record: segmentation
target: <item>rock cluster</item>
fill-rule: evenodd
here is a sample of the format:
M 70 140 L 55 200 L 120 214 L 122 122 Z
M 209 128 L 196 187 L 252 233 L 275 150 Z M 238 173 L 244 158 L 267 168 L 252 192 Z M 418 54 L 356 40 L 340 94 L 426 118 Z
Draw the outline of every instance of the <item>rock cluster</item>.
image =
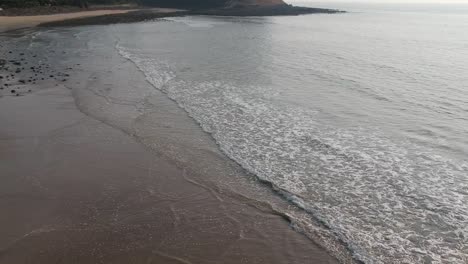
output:
M 57 85 L 58 82 L 66 82 L 70 76 L 68 72 L 73 69 L 70 67 L 57 72 L 49 63 L 47 59 L 42 57 L 37 54 L 29 52 L 0 51 L 0 97 L 9 96 L 21 96 L 32 92 L 40 87 L 44 87 L 50 85 Z

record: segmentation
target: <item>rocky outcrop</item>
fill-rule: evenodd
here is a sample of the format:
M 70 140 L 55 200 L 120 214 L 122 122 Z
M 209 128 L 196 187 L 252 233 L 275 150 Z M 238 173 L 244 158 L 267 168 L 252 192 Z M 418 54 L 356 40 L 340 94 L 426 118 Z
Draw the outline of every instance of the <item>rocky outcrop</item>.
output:
M 289 5 L 276 5 L 275 6 L 265 7 L 265 6 L 242 8 L 216 9 L 210 10 L 204 10 L 192 11 L 190 15 L 202 15 L 225 16 L 292 16 L 308 14 L 328 14 L 345 13 L 342 11 L 332 9 L 312 8 L 291 6 Z
M 287 4 L 282 0 L 202 0 L 204 1 L 196 0 L 139 0 L 146 4 L 163 7 L 167 7 L 189 9 L 191 14 L 209 15 L 228 16 L 266 16 L 289 15 L 295 15 L 317 13 L 339 13 L 340 11 L 329 9 L 310 8 L 304 7 L 298 7 Z
M 285 2 L 282 0 L 228 0 L 225 5 L 225 8 L 234 8 L 243 7 L 262 6 L 266 6 L 281 5 L 285 5 Z
M 196 9 L 219 8 L 238 8 L 243 7 L 262 6 L 285 5 L 284 0 L 140 0 L 143 4 L 148 5 L 165 7 L 184 8 Z
M 285 3 L 281 0 L 230 0 L 221 8 L 211 8 L 192 11 L 195 14 L 206 15 L 229 16 L 271 16 L 294 15 L 321 13 L 333 14 L 334 13 L 342 13 L 342 11 L 331 9 L 314 8 L 293 6 Z

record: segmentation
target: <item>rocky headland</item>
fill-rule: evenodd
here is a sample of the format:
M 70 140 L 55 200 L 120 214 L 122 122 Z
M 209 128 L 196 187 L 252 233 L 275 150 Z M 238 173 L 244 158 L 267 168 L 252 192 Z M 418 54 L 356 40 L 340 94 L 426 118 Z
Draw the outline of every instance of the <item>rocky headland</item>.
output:
M 332 9 L 314 8 L 294 6 L 286 3 L 282 0 L 211 0 L 207 1 L 203 4 L 200 4 L 193 0 L 177 0 L 173 1 L 161 0 L 148 0 L 148 4 L 152 3 L 160 6 L 176 8 L 182 8 L 189 9 L 191 14 L 213 15 L 226 16 L 267 16 L 290 15 L 295 15 L 321 13 L 325 13 L 329 14 L 334 13 L 342 13 L 342 11 Z

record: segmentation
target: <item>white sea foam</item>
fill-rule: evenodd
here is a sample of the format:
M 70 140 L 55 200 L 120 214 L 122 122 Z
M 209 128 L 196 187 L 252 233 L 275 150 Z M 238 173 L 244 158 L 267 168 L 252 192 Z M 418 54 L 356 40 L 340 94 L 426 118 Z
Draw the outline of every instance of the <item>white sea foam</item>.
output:
M 327 126 L 314 119 L 316 113 L 306 109 L 274 103 L 271 99 L 263 95 L 268 88 L 256 87 L 237 87 L 223 81 L 193 82 L 177 78 L 177 69 L 173 69 L 169 63 L 142 56 L 136 51 L 119 46 L 121 55 L 133 61 L 145 74 L 148 80 L 157 88 L 163 91 L 189 113 L 205 131 L 209 132 L 227 155 L 263 180 L 268 181 L 290 195 L 291 200 L 312 214 L 323 223 L 352 250 L 356 258 L 368 263 L 468 263 L 468 165 L 440 157 L 405 142 L 393 142 L 374 130 L 360 128 L 342 129 Z

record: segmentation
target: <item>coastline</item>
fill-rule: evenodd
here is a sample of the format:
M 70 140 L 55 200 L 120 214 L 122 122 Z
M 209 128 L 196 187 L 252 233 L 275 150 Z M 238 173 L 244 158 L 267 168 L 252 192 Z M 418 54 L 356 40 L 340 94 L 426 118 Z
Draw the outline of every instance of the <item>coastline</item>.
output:
M 97 10 L 95 11 L 85 11 L 72 13 L 52 14 L 48 15 L 28 16 L 0 16 L 0 32 L 2 32 L 26 28 L 34 27 L 42 23 L 57 21 L 76 18 L 80 18 L 92 16 L 97 16 L 109 14 L 119 14 L 128 12 L 131 10 Z
M 342 263 L 401 262 L 413 263 L 445 260 L 463 264 L 467 253 L 462 247 L 467 237 L 462 231 L 468 210 L 463 194 L 468 167 L 464 159 L 468 144 L 462 137 L 467 120 L 446 117 L 463 117 L 463 97 L 458 88 L 463 86 L 464 58 L 454 46 L 464 42 L 465 17 L 434 23 L 433 12 L 385 12 L 368 8 L 366 12 L 340 16 L 254 17 L 188 16 L 129 23 L 95 26 L 33 28 L 0 34 L 0 67 L 9 67 L 8 74 L 0 73 L 0 101 L 28 102 L 18 107 L 2 108 L 6 132 L 11 127 L 22 127 L 8 146 L 21 142 L 22 135 L 53 124 L 58 119 L 39 106 L 56 104 L 42 99 L 46 88 L 51 93 L 60 87 L 69 91 L 77 110 L 112 130 L 105 130 L 96 125 L 82 126 L 81 132 L 70 132 L 65 139 L 56 140 L 48 135 L 63 134 L 52 132 L 22 145 L 22 149 L 2 154 L 6 161 L 18 167 L 6 170 L 4 195 L 10 188 L 29 201 L 6 200 L 4 210 L 8 212 L 28 212 L 31 221 L 20 219 L 18 225 L 25 226 L 43 219 L 41 213 L 49 214 L 48 206 L 40 203 L 38 212 L 24 207 L 43 200 L 32 188 L 24 188 L 28 180 L 40 177 L 30 184 L 58 194 L 57 186 L 87 178 L 74 171 L 71 181 L 61 180 L 54 173 L 68 173 L 55 164 L 78 170 L 111 158 L 113 148 L 125 153 L 124 140 L 111 132 L 115 130 L 158 158 L 154 163 L 158 170 L 143 184 L 126 183 L 125 178 L 142 179 L 139 168 L 150 168 L 146 165 L 126 165 L 126 153 L 112 161 L 125 173 L 103 170 L 89 176 L 91 185 L 116 181 L 125 183 L 105 189 L 77 187 L 79 191 L 64 188 L 74 198 L 85 189 L 91 189 L 87 202 L 103 227 L 111 223 L 105 211 L 125 204 L 116 214 L 129 212 L 132 221 L 128 228 L 142 222 L 154 224 L 174 214 L 165 207 L 176 208 L 177 215 L 184 213 L 184 223 L 170 219 L 185 231 L 198 228 L 197 220 L 203 223 L 225 218 L 226 227 L 212 229 L 201 225 L 202 231 L 185 233 L 209 244 L 218 232 L 240 232 L 234 246 L 243 244 L 245 228 L 263 235 L 263 225 L 270 227 L 270 221 L 250 225 L 252 213 L 242 214 L 244 206 L 281 218 L 286 226 L 304 235 Z M 208 191 L 215 200 L 192 198 L 175 200 L 169 195 L 181 188 L 185 194 L 199 189 L 184 188 L 186 181 Z M 77 166 L 69 166 L 77 157 L 64 151 L 56 155 L 56 149 L 78 149 L 83 146 L 93 153 Z M 123 245 L 147 246 L 143 231 L 128 231 L 144 239 L 130 240 L 125 232 L 105 236 L 117 240 L 124 236 Z M 198 250 L 206 259 L 177 256 L 164 249 L 179 261 L 196 263 L 223 261 Z M 66 214 L 54 213 L 46 222 L 52 226 L 64 223 L 77 230 Z M 24 169 L 30 162 L 14 162 L 30 158 L 29 144 L 35 144 L 37 173 Z M 106 242 L 99 252 L 107 251 L 104 262 L 116 262 L 111 257 L 119 245 Z M 118 142 L 91 148 L 80 136 Z M 269 241 L 263 246 L 290 255 L 304 255 L 285 246 L 270 246 Z M 181 248 L 194 246 L 177 235 L 172 242 Z M 255 253 L 234 251 L 224 250 L 253 261 Z M 174 165 L 176 169 L 166 173 L 159 160 Z M 72 237 L 71 244 L 79 246 L 90 240 Z M 68 116 L 68 106 L 63 106 L 52 111 Z M 301 262 L 300 257 L 284 258 L 277 262 Z M 258 238 L 259 244 L 276 236 L 268 230 L 268 237 Z M 272 254 L 260 248 L 261 262 L 270 261 L 261 254 Z M 452 7 L 439 16 L 460 12 Z M 38 111 L 25 123 L 27 111 Z M 401 100 L 399 93 L 418 100 Z M 172 262 L 158 255 L 155 262 Z M 42 246 L 39 255 L 53 250 Z M 127 250 L 123 255 L 144 256 Z M 61 251 L 79 251 L 59 245 Z M 178 169 L 184 180 L 176 181 Z M 421 46 L 426 46 L 425 53 L 417 53 Z M 237 205 L 226 207 L 220 200 Z M 427 72 L 438 72 L 439 76 L 429 76 Z M 27 122 L 39 122 L 30 129 Z M 124 262 L 152 262 L 147 259 Z M 18 177 L 9 177 L 17 169 Z M 175 180 L 165 185 L 167 177 Z M 16 238 L 28 234 L 17 232 Z M 65 208 L 51 203 L 52 208 Z M 37 232 L 51 230 L 47 226 Z M 87 255 L 89 248 L 81 246 Z M 140 191 L 149 186 L 148 192 Z
M 37 263 L 49 263 L 55 261 L 62 263 L 89 262 L 98 259 L 104 263 L 122 263 L 147 261 L 154 263 L 202 263 L 211 262 L 238 263 L 245 260 L 249 263 L 336 263 L 335 259 L 308 238 L 292 229 L 283 216 L 262 202 L 250 200 L 210 185 L 204 178 L 234 170 L 239 178 L 246 177 L 245 173 L 209 147 L 201 147 L 214 153 L 207 156 L 220 160 L 216 172 L 203 175 L 193 164 L 170 158 L 163 145 L 172 140 L 186 140 L 181 149 L 169 151 L 198 152 L 187 143 L 191 134 L 202 135 L 193 128 L 193 122 L 162 94 L 154 94 L 151 99 L 173 110 L 163 113 L 167 118 L 162 120 L 181 128 L 180 136 L 166 133 L 161 123 L 161 129 L 147 131 L 149 137 L 165 142 L 158 148 L 150 150 L 142 146 L 124 129 L 117 129 L 118 123 L 88 115 L 93 111 L 75 100 L 81 97 L 92 97 L 97 100 L 95 106 L 104 111 L 113 111 L 112 107 L 102 103 L 103 98 L 87 90 L 91 86 L 99 90 L 111 84 L 114 90 L 128 89 L 124 80 L 130 79 L 135 87 L 150 86 L 131 62 L 115 57 L 110 61 L 103 61 L 96 65 L 83 65 L 65 51 L 52 55 L 50 66 L 59 65 L 64 61 L 71 66 L 67 72 L 56 72 L 52 74 L 68 78 L 49 78 L 36 84 L 22 85 L 16 82 L 19 76 L 10 81 L 20 91 L 31 91 L 13 94 L 5 89 L 0 107 L 0 118 L 3 124 L 0 130 L 1 171 L 6 175 L 1 186 L 1 210 L 11 212 L 8 218 L 1 220 L 0 227 L 5 235 L 0 241 L 0 263 L 22 263 L 33 260 Z M 23 58 L 22 63 L 36 64 L 34 48 L 21 56 L 19 50 L 3 47 L 2 57 L 8 56 L 8 60 Z M 19 75 L 32 75 L 36 72 L 24 69 Z M 111 74 L 106 70 L 105 65 L 117 69 Z M 199 143 L 208 139 L 194 138 Z
M 262 6 L 244 7 L 198 10 L 185 10 L 170 8 L 147 7 L 133 6 L 109 6 L 106 8 L 87 11 L 75 11 L 56 13 L 55 11 L 49 14 L 35 15 L 11 16 L 0 15 L 0 33 L 14 30 L 34 27 L 38 26 L 43 27 L 57 27 L 72 26 L 95 25 L 104 25 L 120 23 L 132 23 L 170 17 L 197 15 L 218 16 L 235 16 L 239 17 L 250 16 L 293 16 L 309 14 L 333 14 L 346 13 L 343 11 L 332 9 L 303 7 L 288 5 L 275 5 L 273 6 Z
M 65 13 L 41 15 L 10 16 L 0 16 L 0 33 L 3 32 L 26 28 L 29 28 L 37 26 L 41 24 L 52 23 L 57 23 L 63 21 L 74 21 L 80 19 L 90 19 L 98 17 L 115 16 L 123 16 L 128 13 L 137 14 L 141 13 L 136 11 L 141 9 L 103 9 L 101 10 L 84 11 Z M 152 8 L 146 11 L 146 12 L 159 15 L 180 11 L 176 9 L 160 8 Z M 143 16 L 140 21 L 145 19 Z

